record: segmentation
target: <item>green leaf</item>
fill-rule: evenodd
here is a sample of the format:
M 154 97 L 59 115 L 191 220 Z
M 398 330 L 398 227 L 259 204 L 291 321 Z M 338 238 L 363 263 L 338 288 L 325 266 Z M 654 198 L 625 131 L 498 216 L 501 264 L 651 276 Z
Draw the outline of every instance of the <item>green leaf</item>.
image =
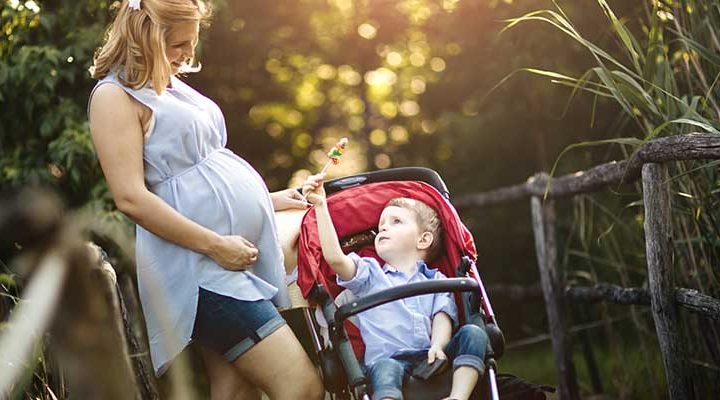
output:
M 720 131 L 719 131 L 711 125 L 703 122 L 685 118 L 679 118 L 664 123 L 655 128 L 652 132 L 645 140 L 649 140 L 657 136 L 665 129 L 669 126 L 673 124 L 685 124 L 695 126 L 700 128 L 710 133 L 720 134 Z

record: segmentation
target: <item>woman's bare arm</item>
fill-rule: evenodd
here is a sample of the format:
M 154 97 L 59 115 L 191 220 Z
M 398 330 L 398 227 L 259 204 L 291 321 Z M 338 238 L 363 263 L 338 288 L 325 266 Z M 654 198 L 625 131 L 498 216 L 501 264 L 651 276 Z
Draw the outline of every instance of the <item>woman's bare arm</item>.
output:
M 139 115 L 140 111 L 139 107 L 122 88 L 112 84 L 101 85 L 95 92 L 90 107 L 90 127 L 98 158 L 117 207 L 133 221 L 154 234 L 176 244 L 211 257 L 222 266 L 229 269 L 240 269 L 254 263 L 257 252 L 253 245 L 239 236 L 222 236 L 198 224 L 183 216 L 146 188 L 144 181 L 143 150 L 143 137 Z

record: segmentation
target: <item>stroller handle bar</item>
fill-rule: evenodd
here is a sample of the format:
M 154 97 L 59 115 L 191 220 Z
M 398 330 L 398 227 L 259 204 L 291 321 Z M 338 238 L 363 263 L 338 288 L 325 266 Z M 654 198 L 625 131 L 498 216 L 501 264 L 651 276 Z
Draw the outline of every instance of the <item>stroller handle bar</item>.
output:
M 418 282 L 395 287 L 380 291 L 353 301 L 338 308 L 335 314 L 335 320 L 340 325 L 345 319 L 364 311 L 399 299 L 427 294 L 447 292 L 470 292 L 480 290 L 480 286 L 477 281 L 470 278 L 450 278 L 446 279 Z

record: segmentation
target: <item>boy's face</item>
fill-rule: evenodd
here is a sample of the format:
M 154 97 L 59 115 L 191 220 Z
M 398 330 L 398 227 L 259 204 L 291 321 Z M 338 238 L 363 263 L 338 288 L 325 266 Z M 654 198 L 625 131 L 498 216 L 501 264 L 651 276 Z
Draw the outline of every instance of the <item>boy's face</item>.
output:
M 379 256 L 387 261 L 396 260 L 400 257 L 407 257 L 414 256 L 419 249 L 418 244 L 421 234 L 414 212 L 405 208 L 394 206 L 388 206 L 382 212 L 378 226 L 379 232 L 375 239 L 375 248 Z

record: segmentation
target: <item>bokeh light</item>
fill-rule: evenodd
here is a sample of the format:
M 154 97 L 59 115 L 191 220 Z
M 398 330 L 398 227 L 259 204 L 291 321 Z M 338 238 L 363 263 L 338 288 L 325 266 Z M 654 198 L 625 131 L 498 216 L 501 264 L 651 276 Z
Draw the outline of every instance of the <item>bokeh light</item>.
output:
M 364 38 L 369 40 L 375 38 L 377 34 L 377 28 L 371 24 L 369 23 L 364 23 L 360 25 L 359 24 L 357 31 L 360 36 Z

